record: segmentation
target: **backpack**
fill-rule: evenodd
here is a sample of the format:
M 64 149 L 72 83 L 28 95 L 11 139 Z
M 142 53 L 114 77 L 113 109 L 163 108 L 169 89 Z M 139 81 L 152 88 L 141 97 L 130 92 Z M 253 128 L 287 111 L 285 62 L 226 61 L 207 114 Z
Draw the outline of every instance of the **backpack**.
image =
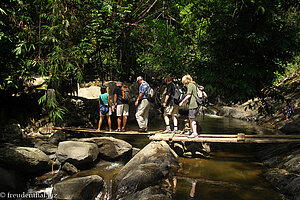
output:
M 155 101 L 154 98 L 155 94 L 154 96 L 154 92 L 153 88 L 149 87 L 151 86 L 149 85 L 147 94 L 147 98 L 150 102 L 154 102 Z
M 178 84 L 174 84 L 174 94 L 173 96 L 174 102 L 176 105 L 180 105 L 178 104 L 183 100 L 184 96 L 184 94 L 182 90 Z
M 130 97 L 129 89 L 128 86 L 124 85 L 121 87 L 122 94 L 121 99 L 122 103 L 129 103 Z
M 106 115 L 109 111 L 109 107 L 103 103 L 102 98 L 101 100 L 101 96 L 99 97 L 100 103 L 100 111 L 102 115 Z
M 193 94 L 195 98 L 199 108 L 201 106 L 206 106 L 207 104 L 207 95 L 205 91 L 204 92 L 204 87 L 199 85 L 195 83 L 195 84 L 197 91 L 197 95 L 195 95 Z

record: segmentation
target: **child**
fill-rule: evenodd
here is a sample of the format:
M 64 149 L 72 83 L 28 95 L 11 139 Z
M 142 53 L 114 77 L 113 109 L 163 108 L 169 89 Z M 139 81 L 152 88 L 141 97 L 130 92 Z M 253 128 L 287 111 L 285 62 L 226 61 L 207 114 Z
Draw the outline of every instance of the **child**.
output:
M 284 112 L 286 120 L 289 120 L 291 116 L 292 113 L 293 115 L 294 109 L 294 104 L 295 103 L 291 102 L 291 99 L 287 99 L 286 101 L 286 105 L 284 109 Z
M 107 92 L 107 88 L 106 86 L 102 86 L 101 89 L 101 95 L 99 97 L 99 109 L 101 104 L 109 107 L 109 111 L 105 114 L 102 114 L 100 110 L 99 114 L 100 112 L 100 117 L 98 125 L 98 127 L 97 131 L 100 131 L 102 123 L 103 120 L 105 115 L 107 116 L 108 126 L 109 126 L 109 130 L 111 133 L 111 120 L 110 116 L 112 112 L 112 108 L 110 100 L 109 95 Z

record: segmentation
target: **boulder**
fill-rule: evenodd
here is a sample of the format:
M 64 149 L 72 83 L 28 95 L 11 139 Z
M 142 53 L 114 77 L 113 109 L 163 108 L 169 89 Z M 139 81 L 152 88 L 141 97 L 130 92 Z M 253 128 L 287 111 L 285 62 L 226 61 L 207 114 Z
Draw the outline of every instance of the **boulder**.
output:
M 47 171 L 51 169 L 50 160 L 48 156 L 43 152 L 40 150 L 36 148 L 26 147 L 16 147 L 12 146 L 14 147 L 4 147 L 0 148 L 0 162 L 2 166 L 11 168 L 12 169 L 18 170 L 24 173 L 37 173 Z
M 141 191 L 135 193 L 131 195 L 124 197 L 126 198 L 121 198 L 121 200 L 156 200 L 170 200 L 171 198 L 167 195 L 165 191 L 164 191 L 159 187 L 155 186 L 151 186 Z
M 154 163 L 148 163 L 146 164 L 141 164 L 137 166 L 126 174 L 126 176 L 119 182 L 117 186 L 117 190 L 118 194 L 117 199 L 120 197 L 129 195 L 144 189 L 150 186 L 155 185 L 159 185 L 162 180 L 166 178 L 168 173 L 168 169 L 166 165 L 161 165 Z
M 51 180 L 51 184 L 55 184 L 61 181 L 64 177 L 68 176 L 68 173 L 67 172 L 63 170 L 59 170 L 53 177 Z
M 102 159 L 110 161 L 124 161 L 126 162 L 132 158 L 132 145 L 122 140 L 113 138 L 114 137 L 93 137 L 95 138 L 81 139 L 80 141 L 88 142 L 92 142 L 96 144 L 98 146 L 99 150 L 99 154 Z
M 279 122 L 278 121 L 277 128 L 277 129 L 287 134 L 299 134 L 300 132 L 300 114 L 296 115 L 293 115 L 291 120 L 283 120 Z
M 100 176 L 96 175 L 92 175 L 90 176 L 71 179 L 67 179 L 54 185 L 53 194 L 56 194 L 56 198 L 59 199 L 67 199 L 94 200 L 96 196 L 100 193 L 103 187 L 104 182 L 102 178 Z
M 57 153 L 56 153 L 58 161 L 61 163 L 69 162 L 77 167 L 84 167 L 89 166 L 95 162 L 98 156 L 99 152 L 97 145 L 93 143 L 74 141 L 65 141 L 59 143 Z
M 56 145 L 58 145 L 58 143 L 66 140 L 67 136 L 68 135 L 64 132 L 60 130 L 57 131 L 50 136 L 49 143 Z
M 171 174 L 174 167 L 178 167 L 177 155 L 169 146 L 166 142 L 163 141 L 159 142 L 151 142 L 138 153 L 122 168 L 118 174 L 115 179 L 116 187 L 116 194 L 117 199 L 125 197 L 133 194 L 146 188 L 150 186 L 157 185 Z
M 268 169 L 266 173 L 265 172 L 266 180 L 267 180 L 273 185 L 281 191 L 281 192 L 286 193 L 287 193 L 287 189 L 286 188 L 295 177 L 295 175 L 291 174 L 289 174 L 286 170 L 282 169 L 279 169 L 276 168 L 272 169 Z
M 10 120 L 4 127 L 1 134 L 4 136 L 2 137 L 9 138 L 21 138 L 23 134 L 23 132 L 21 128 L 20 124 L 19 124 L 15 121 L 14 120 Z
M 285 163 L 284 164 L 283 166 L 289 171 L 295 173 L 300 173 L 300 155 L 298 155 L 294 157 L 289 160 Z
M 298 194 L 299 197 L 300 191 L 300 177 L 298 177 L 292 180 L 286 185 L 285 189 L 286 191 L 289 195 L 290 197 L 290 195 L 294 195 Z
M 53 154 L 55 154 L 57 150 L 57 146 L 53 144 L 49 143 L 46 141 L 41 140 L 39 141 L 36 143 L 35 143 L 34 147 L 42 151 L 46 154 L 48 155 Z
M 78 169 L 73 165 L 67 162 L 62 166 L 62 170 L 66 172 L 70 175 L 72 175 L 78 173 Z

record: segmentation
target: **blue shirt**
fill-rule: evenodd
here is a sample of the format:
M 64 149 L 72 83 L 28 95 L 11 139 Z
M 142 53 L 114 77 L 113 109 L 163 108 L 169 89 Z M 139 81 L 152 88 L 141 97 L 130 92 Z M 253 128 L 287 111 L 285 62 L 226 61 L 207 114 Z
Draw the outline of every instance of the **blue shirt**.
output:
M 143 81 L 139 87 L 139 94 L 142 93 L 143 94 L 142 99 L 146 99 L 148 95 L 148 91 L 150 87 L 148 83 L 145 81 Z

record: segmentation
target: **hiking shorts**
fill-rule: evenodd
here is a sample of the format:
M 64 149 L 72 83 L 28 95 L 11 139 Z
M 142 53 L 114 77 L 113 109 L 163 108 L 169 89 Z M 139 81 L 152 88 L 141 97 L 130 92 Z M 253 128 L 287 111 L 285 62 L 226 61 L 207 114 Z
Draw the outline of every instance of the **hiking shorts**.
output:
M 100 117 L 103 116 L 110 116 L 112 114 L 111 107 L 109 107 L 109 112 L 104 115 L 100 112 Z
M 124 116 L 128 116 L 129 114 L 129 105 L 127 104 L 119 104 L 121 105 L 117 105 L 117 109 L 116 116 L 118 116 L 118 117 L 123 115 Z
M 167 106 L 164 110 L 164 114 L 167 115 L 176 116 L 176 118 L 179 114 L 179 106 L 177 105 L 173 105 L 175 106 Z
M 189 113 L 188 117 L 191 119 L 195 119 L 196 118 L 198 113 L 198 109 L 189 109 Z

